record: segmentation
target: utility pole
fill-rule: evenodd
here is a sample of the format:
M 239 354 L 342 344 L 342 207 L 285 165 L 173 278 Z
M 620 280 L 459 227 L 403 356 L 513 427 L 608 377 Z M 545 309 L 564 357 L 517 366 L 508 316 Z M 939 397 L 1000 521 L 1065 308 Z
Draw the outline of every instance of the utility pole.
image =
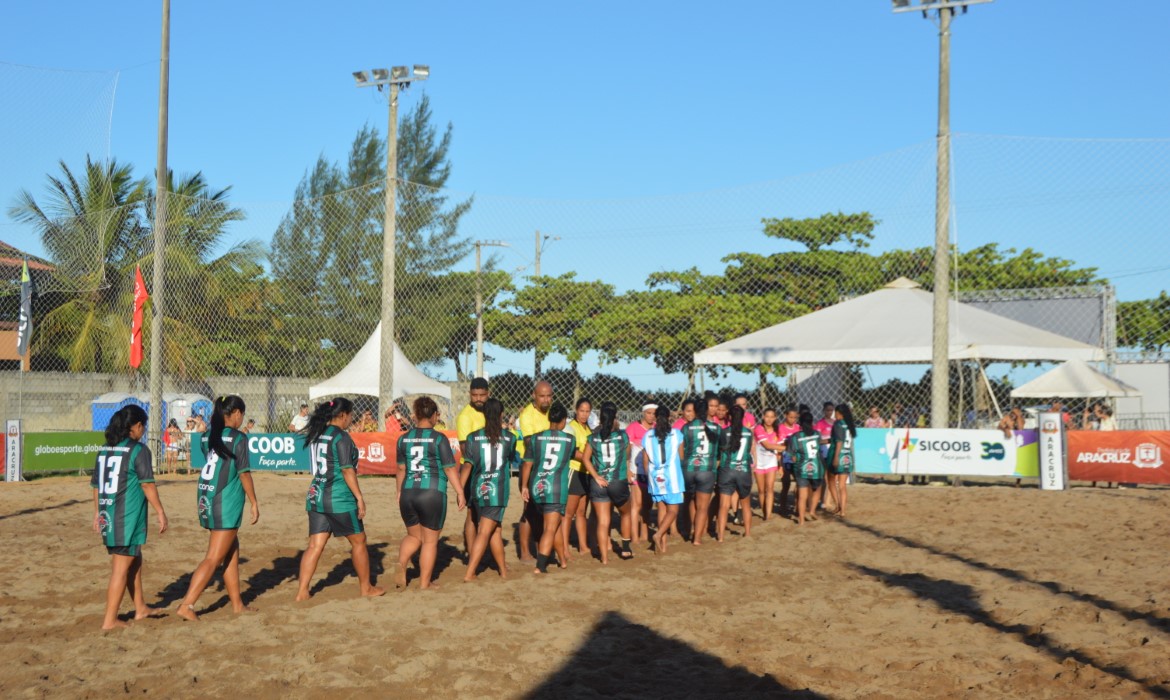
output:
M 537 230 L 535 236 L 535 249 L 534 272 L 534 276 L 538 277 L 541 276 L 541 259 L 542 253 L 548 242 L 561 240 L 560 236 L 552 236 L 547 234 L 543 235 Z
M 475 241 L 476 279 L 475 303 L 477 324 L 476 339 L 476 377 L 484 377 L 484 365 L 483 346 L 484 342 L 483 319 L 482 279 L 481 260 L 481 250 L 483 246 L 508 247 L 507 243 L 500 241 Z
M 379 373 L 379 410 L 384 412 L 393 403 L 395 327 L 396 217 L 397 115 L 399 87 L 408 87 L 413 80 L 426 80 L 429 76 L 429 66 L 415 64 L 412 77 L 405 66 L 396 66 L 389 70 L 382 68 L 372 70 L 373 80 L 365 70 L 352 73 L 358 87 L 376 86 L 379 91 L 389 87 L 389 108 L 387 142 L 386 180 L 384 194 L 384 226 L 380 323 L 381 327 Z
M 931 428 L 941 429 L 949 427 L 949 318 L 950 248 L 949 235 L 951 134 L 950 129 L 950 28 L 956 9 L 966 13 L 969 5 L 989 3 L 994 0 L 919 0 L 918 5 L 912 7 L 909 0 L 892 0 L 894 13 L 919 11 L 927 18 L 932 10 L 938 18 L 939 40 L 938 123 L 936 165 L 936 202 L 933 301 L 932 364 L 931 379 Z
M 168 181 L 169 67 L 170 0 L 162 0 L 162 17 L 158 118 L 155 215 L 153 225 L 153 264 L 151 302 L 151 333 L 149 389 L 150 403 L 148 422 L 148 445 L 156 455 L 162 453 L 159 443 L 162 433 L 162 387 L 163 373 L 162 330 L 164 315 L 166 205 Z

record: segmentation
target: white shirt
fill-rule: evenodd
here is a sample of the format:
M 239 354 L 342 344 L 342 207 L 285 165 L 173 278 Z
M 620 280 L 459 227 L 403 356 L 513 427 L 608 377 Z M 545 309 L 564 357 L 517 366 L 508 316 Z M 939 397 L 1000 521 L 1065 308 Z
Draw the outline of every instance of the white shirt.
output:
M 291 422 L 293 432 L 300 432 L 306 428 L 309 422 L 309 416 L 299 414 L 294 416 Z

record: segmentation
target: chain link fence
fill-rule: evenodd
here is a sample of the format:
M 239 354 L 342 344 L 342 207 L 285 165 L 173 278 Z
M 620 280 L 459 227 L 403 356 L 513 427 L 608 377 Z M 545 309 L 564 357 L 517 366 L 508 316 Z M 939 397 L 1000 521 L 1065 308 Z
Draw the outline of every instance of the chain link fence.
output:
M 902 276 L 933 288 L 934 143 L 799 177 L 699 194 L 597 201 L 539 200 L 455 192 L 401 180 L 397 185 L 396 340 L 407 358 L 427 375 L 455 386 L 453 416 L 477 367 L 477 292 L 482 301 L 484 373 L 510 413 L 527 403 L 537 377 L 552 382 L 557 400 L 613 401 L 631 414 L 650 399 L 677 407 L 686 395 L 708 390 L 746 393 L 753 409 L 846 400 L 899 424 L 923 424 L 929 409 L 929 367 L 856 364 L 830 367 L 695 367 L 695 351 L 872 291 Z M 261 428 L 282 429 L 314 384 L 342 370 L 375 330 L 380 314 L 384 182 L 355 186 L 310 174 L 291 203 L 241 204 L 195 174 L 171 181 L 167 207 L 163 349 L 164 392 L 243 395 Z M 1114 359 L 1159 360 L 1170 339 L 1170 305 L 1165 292 L 1170 214 L 1170 140 L 1084 141 L 959 135 L 955 140 L 952 286 L 962 300 L 1002 313 L 1015 302 L 1028 302 L 1029 323 L 1098 344 Z M 12 263 L 24 250 L 37 249 L 31 373 L 3 372 L 6 415 L 32 419 L 29 429 L 89 429 L 94 397 L 110 392 L 147 393 L 149 358 L 137 372 L 128 367 L 135 266 L 151 285 L 154 193 L 119 164 L 97 160 L 11 200 L 6 230 L 36 237 L 8 242 L 0 322 L 15 319 L 18 282 Z M 951 420 L 964 426 L 992 424 L 1011 403 L 1009 391 L 1052 365 L 953 364 Z M 487 241 L 480 271 L 474 267 L 476 241 Z M 359 406 L 381 416 L 374 397 L 363 397 Z M 148 311 L 143 336 L 149 345 L 152 316 Z

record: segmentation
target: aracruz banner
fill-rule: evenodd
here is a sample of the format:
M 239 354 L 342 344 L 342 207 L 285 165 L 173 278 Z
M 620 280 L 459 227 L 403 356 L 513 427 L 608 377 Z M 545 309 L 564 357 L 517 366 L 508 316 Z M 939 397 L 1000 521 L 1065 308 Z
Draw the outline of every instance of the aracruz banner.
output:
M 1150 484 L 1170 484 L 1170 465 L 1165 464 L 1170 457 L 1170 431 L 1072 431 L 1067 434 L 1069 477 L 1074 480 Z
M 397 471 L 396 462 L 397 441 L 403 432 L 351 433 L 351 437 L 359 449 L 359 459 L 358 474 L 395 475 Z M 461 459 L 456 430 L 440 431 L 450 439 L 452 451 L 455 455 L 457 465 Z
M 917 428 L 859 428 L 855 442 L 856 472 L 866 474 L 985 476 L 1000 477 L 1038 477 L 1037 430 L 1015 430 L 1009 438 L 1000 430 L 923 429 Z

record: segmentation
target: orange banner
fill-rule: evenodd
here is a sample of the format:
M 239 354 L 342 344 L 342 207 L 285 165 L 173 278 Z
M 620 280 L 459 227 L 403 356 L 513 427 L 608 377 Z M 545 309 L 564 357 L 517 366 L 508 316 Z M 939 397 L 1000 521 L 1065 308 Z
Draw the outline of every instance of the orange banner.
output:
M 359 451 L 358 474 L 363 475 L 371 474 L 395 476 L 397 472 L 396 457 L 397 441 L 403 432 L 371 432 L 365 433 L 355 432 L 350 434 Z M 461 459 L 456 430 L 440 431 L 449 438 L 457 465 Z
M 1170 458 L 1170 431 L 1072 431 L 1067 434 L 1069 476 L 1071 480 L 1150 484 L 1170 484 L 1170 465 L 1165 464 Z

